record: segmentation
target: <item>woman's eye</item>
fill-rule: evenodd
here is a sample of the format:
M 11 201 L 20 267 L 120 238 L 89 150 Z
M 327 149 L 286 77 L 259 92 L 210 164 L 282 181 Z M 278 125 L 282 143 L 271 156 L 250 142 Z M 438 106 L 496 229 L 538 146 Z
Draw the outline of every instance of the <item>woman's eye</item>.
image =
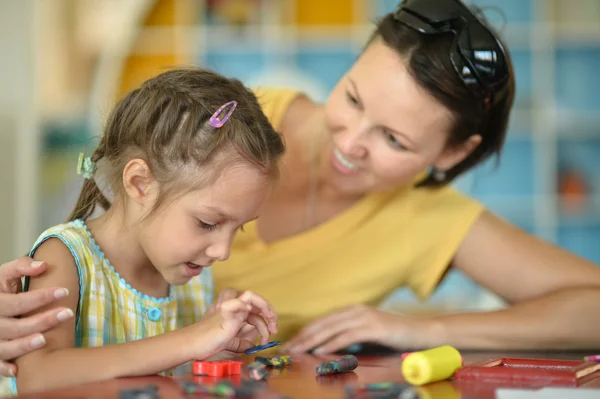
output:
M 352 95 L 351 93 L 347 92 L 346 91 L 346 95 L 349 102 L 354 105 L 359 105 L 357 98 Z
M 406 149 L 406 147 L 396 139 L 396 137 L 387 130 L 384 130 L 384 134 L 386 137 L 386 138 L 391 146 L 398 149 Z

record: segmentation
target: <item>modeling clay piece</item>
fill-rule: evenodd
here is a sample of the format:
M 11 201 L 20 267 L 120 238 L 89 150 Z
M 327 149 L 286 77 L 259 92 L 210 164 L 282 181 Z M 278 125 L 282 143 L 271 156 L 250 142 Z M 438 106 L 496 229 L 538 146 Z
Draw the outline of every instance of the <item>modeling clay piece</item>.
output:
M 155 385 L 148 385 L 147 387 L 141 388 L 126 389 L 119 392 L 118 399 L 160 399 L 160 395 L 158 393 L 158 387 Z
M 346 399 L 359 398 L 367 394 L 369 398 L 377 397 L 378 398 L 398 398 L 401 393 L 408 389 L 412 389 L 408 385 L 395 382 L 383 382 L 379 383 L 373 383 L 361 385 L 346 385 L 345 389 Z
M 280 341 L 273 341 L 263 345 L 259 345 L 252 348 L 246 350 L 245 353 L 246 355 L 250 355 L 257 352 L 276 346 L 280 345 Z
M 264 387 L 255 381 L 248 380 L 244 380 L 239 387 L 234 386 L 232 382 L 226 380 L 213 385 L 205 385 L 187 381 L 182 382 L 180 386 L 186 395 L 202 394 L 203 393 L 221 397 L 253 397 Z
M 243 362 L 239 361 L 227 360 L 220 360 L 218 361 L 194 361 L 192 365 L 192 373 L 195 375 L 203 375 L 217 377 L 222 377 L 232 375 L 240 375 L 241 369 Z
M 335 361 L 330 361 L 322 363 L 317 366 L 316 370 L 317 374 L 322 375 L 327 375 L 341 373 L 349 372 L 354 370 L 358 365 L 358 360 L 355 356 L 351 355 L 344 355 L 339 359 Z
M 454 348 L 447 345 L 423 351 L 410 353 L 402 362 L 402 374 L 406 381 L 414 385 L 422 385 L 450 378 L 462 365 L 462 359 L 460 353 Z
M 600 355 L 591 355 L 589 356 L 585 356 L 584 359 L 585 361 L 589 361 L 600 362 Z
M 269 375 L 266 364 L 255 362 L 249 365 L 248 366 L 248 373 L 251 379 L 256 381 L 260 381 L 268 379 Z
M 276 367 L 280 368 L 288 365 L 292 363 L 292 360 L 290 356 L 283 356 L 263 357 L 257 356 L 254 361 L 265 365 L 268 366 Z

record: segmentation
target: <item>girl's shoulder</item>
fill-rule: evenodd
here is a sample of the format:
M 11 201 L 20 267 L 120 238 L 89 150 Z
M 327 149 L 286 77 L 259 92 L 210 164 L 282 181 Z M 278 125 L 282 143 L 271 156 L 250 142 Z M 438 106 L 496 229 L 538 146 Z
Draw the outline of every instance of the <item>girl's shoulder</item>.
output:
M 68 222 L 52 226 L 42 232 L 34 243 L 33 247 L 39 246 L 43 241 L 54 237 L 76 242 L 83 242 L 88 237 L 86 230 L 85 223 L 80 219 Z
M 29 256 L 32 257 L 42 245 L 48 241 L 60 241 L 68 249 L 72 256 L 76 260 L 88 254 L 93 244 L 90 240 L 90 236 L 84 223 L 81 219 L 68 222 L 56 225 L 48 228 L 41 233 L 30 249 Z

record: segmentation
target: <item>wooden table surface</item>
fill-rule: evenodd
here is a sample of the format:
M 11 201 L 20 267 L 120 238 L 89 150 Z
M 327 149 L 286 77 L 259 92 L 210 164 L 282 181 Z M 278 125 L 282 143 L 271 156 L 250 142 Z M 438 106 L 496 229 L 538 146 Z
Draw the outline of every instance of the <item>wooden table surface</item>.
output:
M 265 388 L 256 398 L 265 399 L 287 397 L 294 399 L 344 398 L 344 388 L 346 384 L 370 383 L 388 381 L 402 382 L 400 353 L 382 356 L 359 356 L 359 366 L 354 372 L 329 376 L 318 376 L 314 370 L 320 362 L 337 359 L 338 355 L 324 356 L 302 355 L 294 355 L 292 365 L 281 370 L 274 370 L 265 384 Z M 199 381 L 202 377 L 195 377 L 191 375 L 189 363 L 178 368 L 175 377 L 152 376 L 140 378 L 123 378 L 103 382 L 48 391 L 33 395 L 24 395 L 20 398 L 118 398 L 118 392 L 123 389 L 138 387 L 154 384 L 158 387 L 161 398 L 187 398 L 180 389 L 179 383 L 184 380 Z M 419 388 L 423 394 L 422 398 L 467 399 L 493 399 L 495 389 L 499 386 L 479 383 L 465 383 L 453 381 L 444 381 L 424 386 Z M 562 359 L 583 360 L 584 353 L 531 353 L 481 352 L 475 353 L 463 352 L 466 365 L 479 361 L 503 357 Z M 582 388 L 598 389 L 600 399 L 600 370 L 587 382 L 581 385 Z M 244 356 L 240 359 L 247 363 L 252 361 L 256 355 L 266 355 L 259 353 L 252 356 Z M 193 397 L 211 397 L 198 395 Z M 246 377 L 245 370 L 241 376 Z

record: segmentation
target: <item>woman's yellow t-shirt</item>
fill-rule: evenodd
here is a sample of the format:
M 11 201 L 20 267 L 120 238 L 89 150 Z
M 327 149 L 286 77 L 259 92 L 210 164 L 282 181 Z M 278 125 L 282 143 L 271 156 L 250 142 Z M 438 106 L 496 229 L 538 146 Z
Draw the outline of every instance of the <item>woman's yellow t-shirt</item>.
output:
M 455 191 L 452 187 L 436 188 L 402 187 L 391 191 L 372 193 L 333 219 L 300 234 L 267 244 L 259 239 L 255 222 L 245 225 L 245 232 L 239 233 L 234 241 L 229 261 L 214 266 L 215 294 L 227 287 L 243 290 L 252 290 L 270 301 L 279 315 L 279 332 L 274 339 L 287 340 L 303 326 L 317 317 L 354 304 L 376 305 L 401 286 L 408 286 L 419 298 L 426 299 L 436 287 L 469 229 L 484 209 L 480 203 Z M 277 130 L 290 104 L 301 92 L 287 89 L 260 89 L 255 91 L 266 115 Z

